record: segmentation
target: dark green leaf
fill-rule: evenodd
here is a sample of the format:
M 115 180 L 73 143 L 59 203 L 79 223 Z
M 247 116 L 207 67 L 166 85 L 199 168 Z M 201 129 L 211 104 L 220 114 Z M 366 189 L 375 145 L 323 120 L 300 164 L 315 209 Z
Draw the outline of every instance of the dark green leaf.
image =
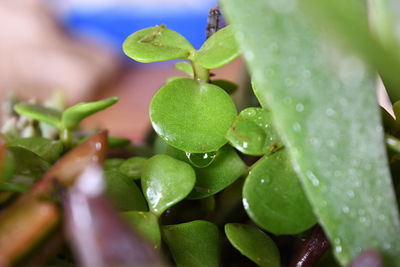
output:
M 114 169 L 105 171 L 105 176 L 107 184 L 107 193 L 110 197 L 116 207 L 120 211 L 134 211 L 132 210 L 141 211 L 147 211 L 148 209 L 144 198 L 140 190 L 136 184 L 130 179 L 118 171 Z
M 207 221 L 201 221 L 199 220 L 181 224 L 164 226 L 163 229 L 163 234 L 166 242 L 172 254 L 176 264 L 179 267 L 206 267 L 219 266 L 220 259 L 219 236 L 218 228 L 213 224 Z
M 194 171 L 189 164 L 175 159 L 166 155 L 157 155 L 149 159 L 142 172 L 142 188 L 150 208 L 153 213 L 159 216 L 167 209 L 180 201 L 186 197 L 194 187 L 196 177 Z
M 147 158 L 141 157 L 133 157 L 128 159 L 119 167 L 119 171 L 125 175 L 130 178 L 136 179 L 140 179 L 141 178 L 142 170 L 147 160 Z
M 220 30 L 207 39 L 200 49 L 195 55 L 194 61 L 207 69 L 212 69 L 220 67 L 227 64 L 240 55 L 239 50 L 236 41 L 234 37 L 234 33 L 230 25 Z
M 236 108 L 229 95 L 217 86 L 185 78 L 171 81 L 158 91 L 151 101 L 150 110 L 150 117 L 154 129 L 167 143 L 181 150 L 191 153 L 200 153 L 216 151 L 226 143 L 225 135 L 236 115 Z
M 14 106 L 14 110 L 20 115 L 22 115 L 39 121 L 44 122 L 58 128 L 60 127 L 61 113 L 61 112 L 55 109 L 45 107 L 33 104 L 23 103 L 19 103 Z
M 196 174 L 196 182 L 195 186 L 193 190 L 188 197 L 190 199 L 195 199 L 204 198 L 215 194 L 222 190 L 231 184 L 238 179 L 238 178 L 246 173 L 247 167 L 240 158 L 232 147 L 228 146 L 225 146 L 218 151 L 215 159 L 210 166 L 203 168 L 195 168 Z
M 127 146 L 131 144 L 131 141 L 129 139 L 120 137 L 110 136 L 108 138 L 108 142 L 109 148 L 111 148 L 122 147 Z
M 67 109 L 63 112 L 61 122 L 63 127 L 68 129 L 72 129 L 76 127 L 80 122 L 80 121 L 93 114 L 99 111 L 103 110 L 119 101 L 117 97 L 111 97 L 113 98 L 108 98 L 94 102 L 85 102 L 77 104 Z
M 253 166 L 245 182 L 243 189 L 243 203 L 246 211 L 255 223 L 264 229 L 275 234 L 298 234 L 309 228 L 315 224 L 316 220 L 311 207 L 304 193 L 297 176 L 292 167 L 287 154 L 286 150 L 281 150 L 269 156 L 261 159 Z
M 262 155 L 271 153 L 283 145 L 282 144 L 273 128 L 272 123 L 271 113 L 265 109 L 259 108 L 247 108 L 241 112 L 233 123 L 226 136 L 229 141 L 233 146 L 244 154 L 255 155 Z
M 187 74 L 191 77 L 195 76 L 194 75 L 193 67 L 191 63 L 185 61 L 181 61 L 177 63 L 176 62 L 175 67 L 176 69 L 181 71 Z
M 193 46 L 180 34 L 167 28 L 163 25 L 140 30 L 134 33 L 127 38 L 123 44 L 123 50 L 126 55 L 137 61 L 145 63 L 169 60 L 172 59 L 187 59 L 194 50 Z
M 125 212 L 121 213 L 121 214 L 136 231 L 153 244 L 155 249 L 159 249 L 161 245 L 161 234 L 157 216 L 150 212 L 134 211 Z
M 323 31 L 313 31 L 314 26 L 309 23 L 309 19 L 299 7 L 296 1 L 291 1 L 292 5 L 284 5 L 277 1 L 254 0 L 250 6 L 246 0 L 222 0 L 226 14 L 236 31 L 236 37 L 243 51 L 254 80 L 254 90 L 263 107 L 269 107 L 281 138 L 288 147 L 292 161 L 295 165 L 313 209 L 330 240 L 336 257 L 341 265 L 348 265 L 363 249 L 374 248 L 381 252 L 390 262 L 400 262 L 400 244 L 397 239 L 400 234 L 400 225 L 398 211 L 387 164 L 378 107 L 376 101 L 376 76 L 368 70 L 360 60 L 353 55 L 346 54 L 320 35 Z M 338 1 L 312 2 L 320 7 L 327 2 L 332 4 Z M 358 22 L 359 17 L 353 15 L 352 21 Z M 353 25 L 346 23 L 346 27 L 353 29 Z M 382 53 L 382 62 L 388 59 Z M 359 32 L 352 31 L 356 39 Z
M 222 79 L 218 80 L 212 80 L 211 83 L 221 88 L 229 94 L 233 94 L 237 89 L 238 88 L 237 84 L 231 82 L 226 80 L 221 80 Z
M 271 267 L 280 267 L 280 256 L 279 251 L 272 239 L 269 236 L 253 226 L 236 223 L 230 223 L 225 225 L 225 232 L 230 243 L 245 256 L 247 257 L 260 266 Z
M 54 162 L 59 158 L 63 151 L 63 144 L 59 141 L 55 141 L 48 139 L 40 137 L 32 137 L 28 138 L 17 138 L 10 140 L 7 144 L 8 147 L 19 147 L 24 148 L 36 154 L 42 158 L 50 163 Z

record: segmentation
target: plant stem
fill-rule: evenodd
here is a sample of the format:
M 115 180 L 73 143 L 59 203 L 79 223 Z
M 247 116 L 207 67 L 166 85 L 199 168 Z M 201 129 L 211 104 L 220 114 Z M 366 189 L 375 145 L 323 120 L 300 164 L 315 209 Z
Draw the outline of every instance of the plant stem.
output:
M 72 138 L 73 140 L 72 131 L 70 129 L 66 128 L 62 128 L 60 132 L 60 138 L 64 145 L 64 148 L 67 149 L 71 147 L 72 145 Z
M 209 82 L 209 78 L 210 74 L 209 75 L 209 70 L 196 63 L 196 62 L 192 60 L 193 61 L 191 61 L 194 73 L 194 79 L 198 81 L 205 82 Z

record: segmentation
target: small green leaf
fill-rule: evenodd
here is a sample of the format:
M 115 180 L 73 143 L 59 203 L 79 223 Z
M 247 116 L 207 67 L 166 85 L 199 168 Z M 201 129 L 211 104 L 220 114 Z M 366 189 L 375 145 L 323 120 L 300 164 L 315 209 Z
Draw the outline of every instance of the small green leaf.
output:
M 107 184 L 107 193 L 116 207 L 120 211 L 133 211 L 131 210 L 147 211 L 148 209 L 144 198 L 140 190 L 136 184 L 130 179 L 118 171 L 116 170 L 108 170 L 104 172 Z
M 220 79 L 218 80 L 212 80 L 211 83 L 221 88 L 229 94 L 233 94 L 238 88 L 237 84 L 231 82 L 226 80 L 222 80 Z
M 219 266 L 220 259 L 219 236 L 219 232 L 217 227 L 212 222 L 198 220 L 190 222 L 174 225 L 163 226 L 163 234 L 166 242 L 178 267 L 206 267 Z
M 125 160 L 126 159 L 116 158 L 108 158 L 110 159 L 106 159 L 104 163 L 104 170 L 119 170 L 119 168 Z
M 218 151 L 215 159 L 210 166 L 203 168 L 195 168 L 196 174 L 196 182 L 195 186 L 193 190 L 188 197 L 190 199 L 198 199 L 207 197 L 215 194 L 222 190 L 231 184 L 238 179 L 238 178 L 246 173 L 247 167 L 237 154 L 233 148 L 229 146 L 225 146 Z
M 202 83 L 191 79 L 183 78 L 171 82 L 162 87 L 155 95 L 152 100 L 150 106 L 150 118 L 154 129 L 168 144 L 181 150 L 191 153 L 201 153 L 215 151 L 224 145 L 227 141 L 225 135 L 236 115 L 236 108 L 232 100 L 227 93 L 220 88 L 214 85 L 206 83 Z
M 141 157 L 133 157 L 124 161 L 124 163 L 119 167 L 119 171 L 125 175 L 130 178 L 136 179 L 140 179 L 141 178 L 142 170 L 147 160 L 147 158 Z
M 175 68 L 178 70 L 183 72 L 187 74 L 191 77 L 195 76 L 194 75 L 194 72 L 192 64 L 188 62 L 184 61 L 180 61 L 175 64 Z
M 28 138 L 17 138 L 10 140 L 7 144 L 8 147 L 21 147 L 26 149 L 36 154 L 42 158 L 50 163 L 54 162 L 59 158 L 63 151 L 63 144 L 59 141 L 55 141 L 48 139 L 40 137 L 32 137 Z
M 195 183 L 196 177 L 194 171 L 189 164 L 175 159 L 166 155 L 157 155 L 149 159 L 143 170 L 141 182 L 143 190 L 151 211 L 158 216 L 159 216 L 167 209 L 185 198 L 193 188 Z
M 155 249 L 159 249 L 161 246 L 161 233 L 159 225 L 157 216 L 150 212 L 134 211 L 125 212 L 121 213 L 121 214 L 126 220 L 136 231 L 153 244 Z
M 109 148 L 111 148 L 122 147 L 127 146 L 131 144 L 131 140 L 130 140 L 126 138 L 111 136 L 109 136 L 108 139 L 108 144 Z
M 85 102 L 77 104 L 65 110 L 62 115 L 61 122 L 63 127 L 67 129 L 74 129 L 82 120 L 91 115 L 99 111 L 103 110 L 112 105 L 118 102 L 118 97 L 113 97 L 111 98 L 107 98 L 99 101 L 93 102 Z
M 19 103 L 14 106 L 14 111 L 20 115 L 35 119 L 36 120 L 49 124 L 57 128 L 60 128 L 61 112 L 55 109 L 45 107 L 33 104 L 23 103 Z
M 275 234 L 298 234 L 309 228 L 315 224 L 316 220 L 311 207 L 304 193 L 297 176 L 293 169 L 286 151 L 280 150 L 269 156 L 263 158 L 256 163 L 251 170 L 245 182 L 243 189 L 243 203 L 246 211 L 252 220 L 262 228 Z
M 262 155 L 270 153 L 282 146 L 281 142 L 272 126 L 271 112 L 261 108 L 247 108 L 241 112 L 233 123 L 226 136 L 229 141 L 233 146 L 244 154 L 253 155 Z
M 240 53 L 231 26 L 227 26 L 214 34 L 204 43 L 200 49 L 196 54 L 194 58 L 195 62 L 207 69 L 212 69 L 220 67 L 227 64 L 239 56 Z
M 272 239 L 268 235 L 264 233 L 260 230 L 253 226 L 236 223 L 230 223 L 225 225 L 225 232 L 227 237 L 231 244 L 245 256 L 250 259 L 258 265 L 262 267 L 280 267 L 280 256 L 279 251 Z
M 193 46 L 180 34 L 167 28 L 163 25 L 152 27 L 135 32 L 126 39 L 123 44 L 123 52 L 129 57 L 137 61 L 145 63 L 162 61 L 174 59 L 187 59 L 194 50 Z

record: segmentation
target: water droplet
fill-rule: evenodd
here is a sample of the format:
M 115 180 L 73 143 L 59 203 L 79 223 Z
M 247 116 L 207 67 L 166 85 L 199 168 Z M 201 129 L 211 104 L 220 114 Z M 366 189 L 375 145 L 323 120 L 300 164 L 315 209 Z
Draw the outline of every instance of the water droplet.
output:
M 304 105 L 302 103 L 298 103 L 296 106 L 296 110 L 297 112 L 301 112 L 304 111 Z
M 197 167 L 202 168 L 209 166 L 214 160 L 216 156 L 217 152 L 210 152 L 206 153 L 186 153 L 186 156 L 193 165 Z
M 342 253 L 342 246 L 335 246 L 335 252 L 338 253 Z
M 350 198 L 354 198 L 355 196 L 355 194 L 353 190 L 349 190 L 348 189 L 347 194 Z
M 254 58 L 255 57 L 253 52 L 249 50 L 246 50 L 245 55 L 245 56 L 248 61 L 252 61 Z
M 312 171 L 308 171 L 307 170 L 306 175 L 309 179 L 311 182 L 313 186 L 317 186 L 319 185 L 319 181 L 318 179 Z
M 348 214 L 350 212 L 350 208 L 348 206 L 344 206 L 342 209 L 343 213 Z
M 296 122 L 296 123 L 293 124 L 292 127 L 295 132 L 300 132 L 301 130 L 301 125 L 300 124 Z
M 242 200 L 244 208 L 244 209 L 248 210 L 246 209 L 249 209 L 249 205 L 246 198 L 243 198 Z
M 359 222 L 362 223 L 366 223 L 367 222 L 367 218 L 363 216 L 359 218 Z
M 334 116 L 335 115 L 336 115 L 335 109 L 334 111 L 332 108 L 328 108 L 326 111 L 326 115 L 330 117 Z

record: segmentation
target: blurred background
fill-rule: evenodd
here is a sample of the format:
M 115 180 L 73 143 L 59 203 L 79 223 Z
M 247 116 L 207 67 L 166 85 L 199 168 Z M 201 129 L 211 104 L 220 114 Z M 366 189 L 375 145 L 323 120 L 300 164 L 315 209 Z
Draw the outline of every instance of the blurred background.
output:
M 141 143 L 149 130 L 148 107 L 152 96 L 163 84 L 169 76 L 181 75 L 173 67 L 174 62 L 168 62 L 144 64 L 135 62 L 124 55 L 121 48 L 124 39 L 130 34 L 140 29 L 162 24 L 182 34 L 198 49 L 204 41 L 209 9 L 217 6 L 217 0 L 43 0 L 2 0 L 0 4 L 0 16 L 2 23 L 0 30 L 0 99 L 4 100 L 7 95 L 14 93 L 26 99 L 34 98 L 40 101 L 51 95 L 53 91 L 60 90 L 64 92 L 70 104 L 98 99 L 110 96 L 119 96 L 120 100 L 118 104 L 88 119 L 83 126 L 87 128 L 102 127 L 110 130 L 111 134 L 130 138 L 136 143 Z M 225 67 L 214 71 L 217 78 L 228 79 L 234 81 L 239 75 L 242 61 L 239 59 Z

